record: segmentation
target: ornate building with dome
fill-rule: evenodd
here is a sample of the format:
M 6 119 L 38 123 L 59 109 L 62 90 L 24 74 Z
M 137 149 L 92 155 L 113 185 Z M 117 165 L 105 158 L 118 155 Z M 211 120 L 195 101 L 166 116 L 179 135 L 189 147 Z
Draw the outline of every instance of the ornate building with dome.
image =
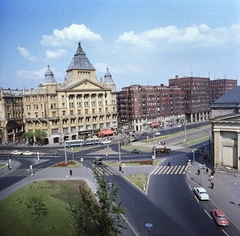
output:
M 47 133 L 47 137 L 44 143 L 61 143 L 67 140 L 74 140 L 97 136 L 112 135 L 116 132 L 117 125 L 116 87 L 113 81 L 112 76 L 108 68 L 104 76 L 104 80 L 99 81 L 96 75 L 95 69 L 86 56 L 86 54 L 83 50 L 79 42 L 78 47 L 66 71 L 67 73 L 63 84 L 58 84 L 54 77 L 49 65 L 45 73 L 45 78 L 43 82 L 38 88 L 29 90 L 23 90 L 24 122 L 26 132 L 33 132 L 38 129 L 43 130 Z

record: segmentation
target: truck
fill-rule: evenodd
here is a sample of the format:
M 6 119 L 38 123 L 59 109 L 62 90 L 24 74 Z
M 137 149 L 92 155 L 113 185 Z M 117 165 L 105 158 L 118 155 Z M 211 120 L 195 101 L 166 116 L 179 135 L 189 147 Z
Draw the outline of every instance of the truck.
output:
M 171 153 L 171 149 L 166 147 L 162 145 L 159 145 L 155 147 L 155 150 L 156 154 L 165 153 L 170 154 Z M 154 146 L 152 152 L 154 153 Z

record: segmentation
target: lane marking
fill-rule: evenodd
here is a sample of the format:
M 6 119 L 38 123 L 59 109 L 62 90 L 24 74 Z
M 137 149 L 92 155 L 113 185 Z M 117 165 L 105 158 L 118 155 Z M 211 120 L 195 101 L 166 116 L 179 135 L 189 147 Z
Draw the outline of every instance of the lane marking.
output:
M 205 213 L 209 216 L 210 219 L 213 219 L 209 213 L 204 209 Z

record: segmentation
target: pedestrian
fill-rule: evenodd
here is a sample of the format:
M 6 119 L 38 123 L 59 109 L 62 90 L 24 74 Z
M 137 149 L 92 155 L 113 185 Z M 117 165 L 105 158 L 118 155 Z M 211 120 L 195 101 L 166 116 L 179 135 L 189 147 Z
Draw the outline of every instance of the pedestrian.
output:
M 170 161 L 168 161 L 168 165 L 170 168 Z
M 70 176 L 72 176 L 72 170 L 70 168 Z
M 197 172 L 198 175 L 200 175 L 200 169 L 198 169 Z
M 213 179 L 213 175 L 212 174 L 210 178 L 212 182 Z
M 214 184 L 214 182 L 211 182 L 211 187 L 213 190 Z
M 206 168 L 206 172 L 208 175 L 208 168 Z

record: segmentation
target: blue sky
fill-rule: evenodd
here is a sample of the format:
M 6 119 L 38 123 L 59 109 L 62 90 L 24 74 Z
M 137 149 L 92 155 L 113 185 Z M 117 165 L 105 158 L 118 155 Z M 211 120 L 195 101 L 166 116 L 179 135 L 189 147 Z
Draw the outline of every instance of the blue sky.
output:
M 7 88 L 35 88 L 44 81 L 44 74 L 49 64 L 57 82 L 63 83 L 67 68 L 80 42 L 88 58 L 96 69 L 97 78 L 103 77 L 108 67 L 118 90 L 133 84 L 150 85 L 168 84 L 168 80 L 176 76 L 192 76 L 210 77 L 210 79 L 226 78 L 237 79 L 240 86 L 240 68 L 239 64 L 240 52 L 240 1 L 236 0 L 195 0 L 78 0 L 21 0 L 0 0 L 0 66 L 0 87 Z

